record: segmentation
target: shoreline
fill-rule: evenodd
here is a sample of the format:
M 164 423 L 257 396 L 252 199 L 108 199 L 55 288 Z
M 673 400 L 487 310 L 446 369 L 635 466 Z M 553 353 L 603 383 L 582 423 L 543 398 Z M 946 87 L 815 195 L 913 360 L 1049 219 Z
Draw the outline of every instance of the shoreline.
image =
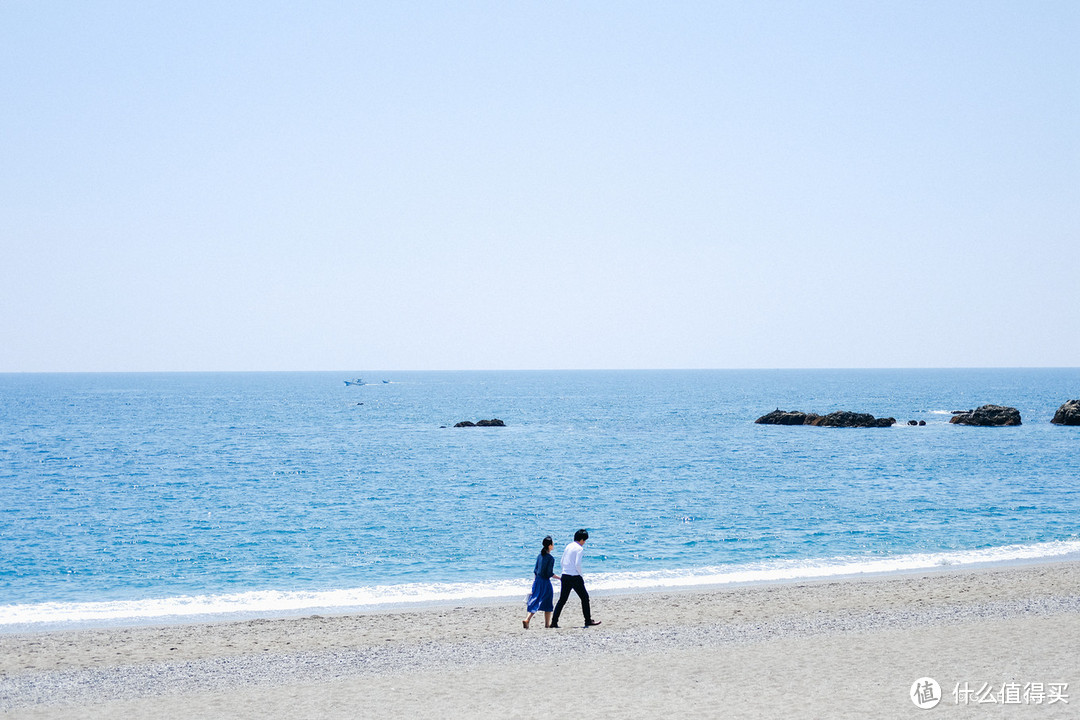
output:
M 408 594 L 426 586 L 396 585 L 321 591 L 254 590 L 222 595 L 179 596 L 136 600 L 49 602 L 0 606 L 0 637 L 37 633 L 219 623 L 302 618 L 313 614 L 336 615 L 402 613 L 458 607 L 511 604 L 528 593 L 530 580 L 520 579 L 461 584 L 454 593 L 448 590 L 454 583 L 436 583 L 435 597 L 407 600 Z M 629 579 L 623 573 L 589 573 L 590 593 L 595 597 L 687 592 L 704 592 L 787 584 L 904 576 L 912 574 L 1016 567 L 1061 562 L 1080 562 L 1080 541 L 1054 541 L 1049 544 L 1068 546 L 1047 555 L 1045 544 L 992 548 L 988 557 L 980 558 L 987 551 L 967 550 L 948 555 L 920 554 L 887 558 L 835 559 L 822 565 L 801 564 L 765 566 L 754 565 L 695 569 L 688 571 L 644 571 Z M 101 615 L 80 619 L 9 621 L 12 608 L 47 609 L 45 613 L 72 608 Z M 398 599 L 380 602 L 357 602 L 357 597 L 386 592 Z M 242 607 L 253 596 L 264 596 L 254 603 L 279 607 Z M 187 611 L 172 613 L 162 610 L 161 606 L 172 604 Z M 190 608 L 199 605 L 220 608 L 197 613 Z M 239 600 L 242 609 L 219 609 Z M 486 594 L 466 595 L 481 586 L 487 590 Z
M 951 692 L 955 682 L 1067 683 L 1080 694 L 1080 673 L 1070 638 L 1080 637 L 1080 561 L 1068 560 L 982 568 L 947 568 L 843 579 L 827 578 L 716 589 L 687 588 L 645 593 L 593 593 L 594 614 L 604 625 L 583 630 L 576 597 L 567 605 L 560 630 L 544 630 L 542 614 L 528 631 L 521 629 L 522 603 L 502 603 L 228 622 L 40 632 L 0 635 L 0 711 L 22 717 L 103 717 L 121 714 L 159 717 L 254 717 L 294 712 L 340 718 L 375 715 L 521 717 L 539 715 L 531 686 L 546 678 L 555 694 L 563 674 L 572 673 L 584 691 L 607 702 L 588 711 L 598 717 L 643 716 L 645 710 L 708 717 L 720 708 L 770 716 L 895 716 L 918 711 L 906 694 L 915 678 L 933 676 Z M 805 705 L 776 709 L 769 700 L 797 691 L 807 698 Z M 661 678 L 646 694 L 638 685 L 642 678 Z

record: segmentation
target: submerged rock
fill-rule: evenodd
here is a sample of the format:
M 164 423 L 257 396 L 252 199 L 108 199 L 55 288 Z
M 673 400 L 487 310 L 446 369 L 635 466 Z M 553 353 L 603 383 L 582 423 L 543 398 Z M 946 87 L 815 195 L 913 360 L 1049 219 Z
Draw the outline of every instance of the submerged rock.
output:
M 1055 424 L 1074 426 L 1080 425 L 1080 399 L 1075 400 L 1069 400 L 1062 404 L 1055 414 L 1051 422 Z
M 1020 413 L 1016 408 L 989 404 L 972 410 L 964 411 L 954 411 L 949 423 L 985 427 L 1018 426 L 1022 424 Z

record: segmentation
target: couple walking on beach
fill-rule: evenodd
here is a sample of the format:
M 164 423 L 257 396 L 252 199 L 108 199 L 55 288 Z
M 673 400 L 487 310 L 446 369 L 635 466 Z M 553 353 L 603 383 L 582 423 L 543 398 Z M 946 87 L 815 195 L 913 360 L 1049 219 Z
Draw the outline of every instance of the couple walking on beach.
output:
M 528 614 L 523 623 L 523 628 L 528 629 L 531 620 L 536 612 L 545 612 L 545 627 L 558 628 L 559 617 L 572 591 L 577 593 L 581 601 L 585 627 L 599 625 L 600 621 L 592 620 L 589 596 L 585 586 L 582 570 L 583 549 L 589 535 L 586 529 L 579 529 L 574 536 L 574 541 L 566 546 L 561 561 L 561 575 L 554 575 L 554 558 L 551 552 L 555 544 L 550 536 L 544 538 L 542 550 L 537 558 L 534 570 L 534 581 L 527 605 Z M 551 581 L 553 577 L 561 581 L 560 596 L 552 617 L 553 590 Z

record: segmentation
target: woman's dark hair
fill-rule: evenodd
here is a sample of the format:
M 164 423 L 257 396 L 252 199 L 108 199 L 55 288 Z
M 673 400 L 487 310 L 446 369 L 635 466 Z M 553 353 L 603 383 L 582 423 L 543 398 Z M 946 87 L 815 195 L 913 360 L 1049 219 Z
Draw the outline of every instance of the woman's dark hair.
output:
M 549 550 L 548 548 L 554 546 L 553 540 L 550 536 L 546 536 L 542 542 L 542 547 L 541 554 L 549 554 Z
M 589 539 L 589 533 L 584 529 L 579 529 L 574 536 L 574 541 L 581 541 Z

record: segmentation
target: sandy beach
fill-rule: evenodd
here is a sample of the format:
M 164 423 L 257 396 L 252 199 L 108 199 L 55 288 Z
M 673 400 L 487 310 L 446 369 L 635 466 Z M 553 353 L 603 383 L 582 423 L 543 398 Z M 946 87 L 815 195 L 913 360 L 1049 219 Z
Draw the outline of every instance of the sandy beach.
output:
M 0 636 L 0 715 L 24 718 L 360 717 L 611 718 L 640 717 L 918 717 L 925 713 L 909 697 L 913 682 L 926 676 L 938 681 L 940 702 L 932 712 L 977 717 L 1066 717 L 1080 711 L 1080 562 L 1062 563 L 653 594 L 594 596 L 594 614 L 604 625 L 582 629 L 580 608 L 572 598 L 559 630 L 544 630 L 541 616 L 525 631 L 517 604 L 159 627 L 138 627 Z

